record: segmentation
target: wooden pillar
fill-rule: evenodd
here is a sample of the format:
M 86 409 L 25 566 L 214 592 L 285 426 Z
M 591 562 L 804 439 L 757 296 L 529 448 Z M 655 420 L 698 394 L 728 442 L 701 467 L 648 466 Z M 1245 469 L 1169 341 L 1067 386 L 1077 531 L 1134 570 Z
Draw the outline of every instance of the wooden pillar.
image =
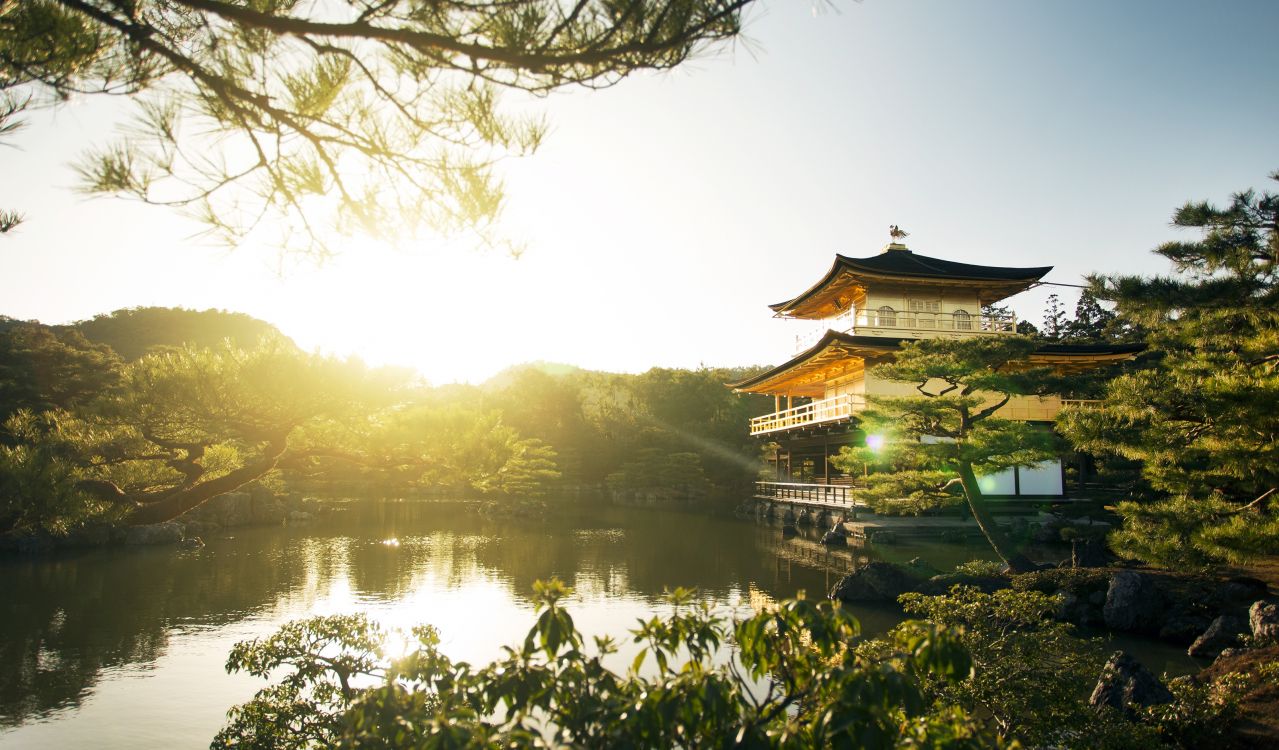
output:
M 788 393 L 786 397 L 786 407 L 788 410 L 793 408 L 793 396 Z
M 781 411 L 781 398 L 780 394 L 774 394 L 775 404 L 775 413 Z
M 828 439 L 824 438 L 823 443 L 823 456 L 824 478 L 825 483 L 829 486 L 830 480 L 829 447 Z

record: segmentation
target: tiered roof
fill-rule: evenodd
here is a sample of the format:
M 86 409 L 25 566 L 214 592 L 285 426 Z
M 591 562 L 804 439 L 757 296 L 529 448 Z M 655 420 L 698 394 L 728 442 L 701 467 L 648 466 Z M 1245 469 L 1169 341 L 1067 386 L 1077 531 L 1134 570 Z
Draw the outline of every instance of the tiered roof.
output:
M 870 284 L 891 285 L 895 283 L 974 288 L 981 304 L 990 304 L 1029 288 L 1051 270 L 1053 266 L 1035 267 L 1008 267 L 967 264 L 916 254 L 899 244 L 894 243 L 887 246 L 881 254 L 865 258 L 853 258 L 837 254 L 834 264 L 819 282 L 795 298 L 768 306 L 779 316 L 820 319 L 831 316 L 846 308 L 850 299 Z

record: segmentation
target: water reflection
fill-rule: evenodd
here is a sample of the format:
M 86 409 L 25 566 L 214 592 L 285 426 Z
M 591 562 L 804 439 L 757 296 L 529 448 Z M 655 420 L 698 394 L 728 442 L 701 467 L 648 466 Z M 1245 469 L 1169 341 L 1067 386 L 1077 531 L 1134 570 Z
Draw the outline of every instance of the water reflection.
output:
M 849 552 L 827 553 L 812 533 L 784 542 L 777 527 L 687 513 L 578 504 L 544 520 L 481 517 L 459 505 L 369 501 L 308 528 L 248 529 L 210 540 L 203 550 L 120 548 L 49 559 L 0 561 L 5 594 L 0 610 L 0 726 L 0 745 L 31 747 L 82 744 L 120 747 L 206 745 L 230 704 L 247 698 L 260 684 L 222 674 L 221 663 L 234 639 L 266 634 L 283 621 L 316 613 L 366 611 L 391 625 L 436 624 L 454 658 L 477 660 L 495 657 L 500 646 L 517 641 L 532 623 L 530 595 L 535 580 L 558 576 L 576 589 L 574 616 L 586 632 L 620 634 L 657 610 L 663 591 L 676 586 L 693 587 L 717 604 L 747 610 L 751 602 L 792 596 L 802 588 L 820 597 L 854 561 Z M 882 632 L 900 617 L 894 606 L 860 608 L 858 614 L 867 632 Z M 981 551 L 950 547 L 924 551 L 940 565 L 971 559 Z M 914 557 L 918 548 L 894 548 L 892 554 Z M 143 706 L 143 689 L 157 695 Z

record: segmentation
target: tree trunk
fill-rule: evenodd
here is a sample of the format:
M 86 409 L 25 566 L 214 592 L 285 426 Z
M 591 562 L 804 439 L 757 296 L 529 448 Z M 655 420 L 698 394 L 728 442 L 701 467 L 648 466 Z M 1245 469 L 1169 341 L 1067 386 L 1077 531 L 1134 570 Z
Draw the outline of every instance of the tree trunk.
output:
M 144 505 L 129 515 L 126 520 L 126 524 L 135 526 L 159 523 L 169 521 L 215 497 L 233 491 L 264 476 L 275 468 L 287 445 L 286 440 L 282 438 L 268 445 L 261 460 L 235 470 L 223 476 L 184 490 L 178 490 L 158 501 Z
M 986 505 L 971 464 L 964 462 L 960 462 L 958 470 L 968 504 L 974 519 L 996 553 L 1013 573 L 1031 572 L 1037 569 L 1034 563 L 1017 551 L 998 526 Z

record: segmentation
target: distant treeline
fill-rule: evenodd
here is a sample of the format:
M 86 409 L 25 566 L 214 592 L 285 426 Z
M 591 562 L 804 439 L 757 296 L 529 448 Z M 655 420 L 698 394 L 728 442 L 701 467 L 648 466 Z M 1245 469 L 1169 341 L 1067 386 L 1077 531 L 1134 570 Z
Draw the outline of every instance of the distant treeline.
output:
M 748 419 L 774 408 L 771 398 L 735 394 L 724 385 L 757 372 L 762 368 L 653 369 L 639 375 L 596 372 L 560 364 L 537 363 L 511 367 L 481 385 L 409 386 L 402 372 L 381 377 L 396 393 L 397 403 L 412 403 L 423 430 L 419 438 L 445 447 L 431 470 L 400 464 L 393 472 L 366 462 L 313 461 L 281 467 L 277 474 L 301 487 L 346 489 L 364 486 L 394 491 L 432 486 L 453 489 L 536 487 L 538 492 L 607 490 L 622 500 L 674 502 L 737 498 L 759 471 L 760 445 L 746 436 Z M 78 414 L 101 413 L 105 395 L 149 382 L 142 356 L 168 348 L 253 350 L 264 345 L 296 351 L 296 345 L 270 324 L 240 313 L 150 307 L 122 310 L 70 325 L 52 326 L 0 317 L 0 423 L 21 411 Z M 503 433 L 501 459 L 494 459 L 492 434 Z M 182 387 L 199 389 L 198 378 Z M 15 434 L 1 441 L 15 445 Z M 235 399 L 251 397 L 235 391 Z

